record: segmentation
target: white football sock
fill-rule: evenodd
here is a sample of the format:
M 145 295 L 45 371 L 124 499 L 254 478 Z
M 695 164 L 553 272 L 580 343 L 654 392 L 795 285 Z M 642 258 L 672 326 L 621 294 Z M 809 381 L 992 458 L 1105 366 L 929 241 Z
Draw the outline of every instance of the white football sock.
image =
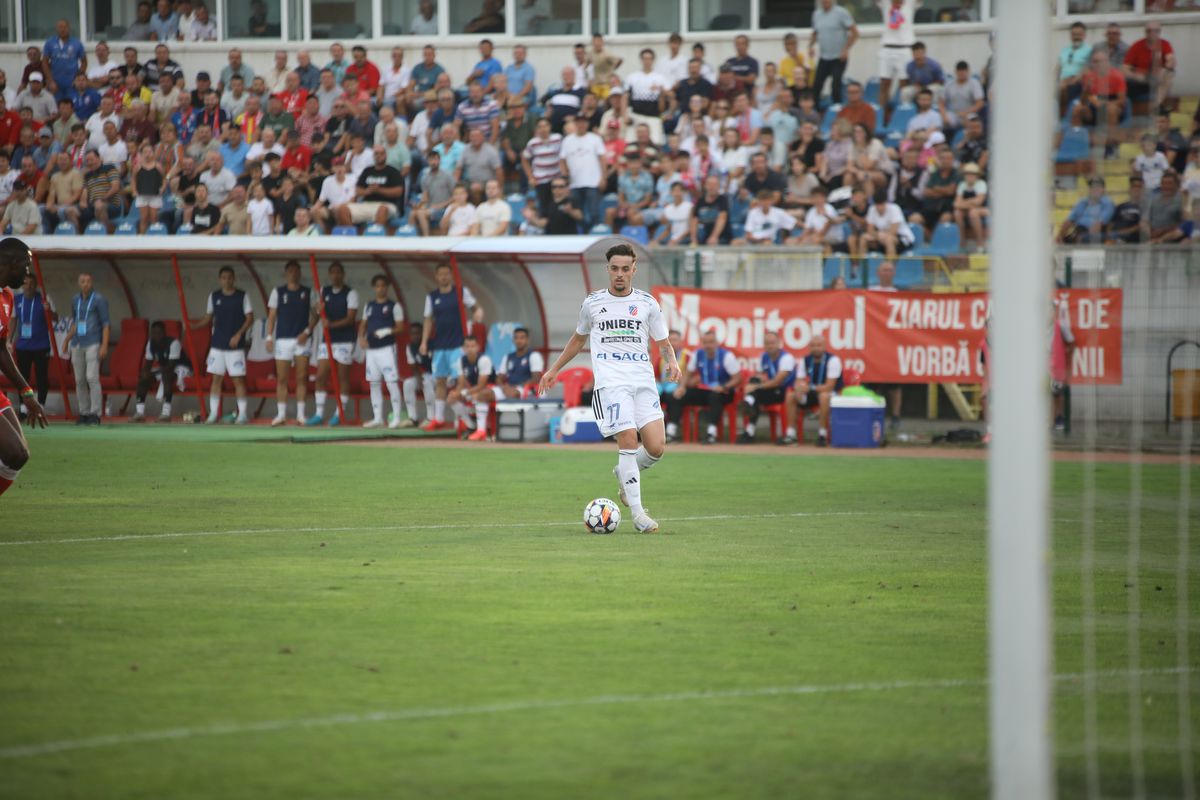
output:
M 245 420 L 247 418 L 248 408 L 248 398 L 241 397 L 236 400 L 238 412 L 238 418 Z
M 823 427 L 822 426 L 819 430 L 819 435 L 822 436 L 827 436 L 827 430 Z
M 467 405 L 459 400 L 451 404 L 457 421 L 465 424 L 469 424 L 470 411 Z
M 418 410 L 416 392 L 417 390 L 418 380 L 415 376 L 404 379 L 403 388 L 404 401 L 409 419 L 415 421 L 418 417 Z
M 218 417 L 220 412 L 221 399 L 220 395 L 210 395 L 209 404 L 210 418 L 214 419 Z
M 756 422 L 747 422 L 745 425 L 745 432 L 749 437 L 754 437 L 756 433 Z
M 675 423 L 668 423 L 666 427 L 666 431 L 667 435 L 673 437 L 677 436 L 678 432 L 678 425 Z
M 297 400 L 297 408 L 296 419 L 303 422 L 306 418 L 306 409 L 307 401 Z
M 351 396 L 348 394 L 341 394 L 341 407 L 343 412 L 348 414 L 349 412 L 351 401 Z M 399 410 L 395 413 L 399 416 Z
M 715 424 L 711 424 L 707 426 L 707 435 L 715 437 L 718 433 L 718 429 Z
M 314 395 L 315 407 L 315 415 L 318 416 L 323 417 L 325 404 L 327 396 L 326 391 L 316 391 Z
M 634 518 L 644 513 L 641 498 L 640 471 L 638 467 L 638 452 L 633 450 L 619 450 L 618 469 L 618 476 L 621 482 L 632 514 Z
M 436 399 L 434 403 L 434 410 L 433 419 L 440 423 L 445 421 L 445 411 L 446 401 L 442 399 Z
M 164 416 L 170 416 L 172 412 L 172 403 L 169 401 L 167 401 L 162 404 L 161 415 Z
M 383 385 L 379 382 L 370 382 L 370 395 L 373 414 L 373 419 L 378 422 L 383 422 Z
M 144 415 L 145 411 L 145 402 L 137 402 L 135 407 L 136 415 Z
M 649 469 L 659 462 L 662 458 L 652 456 L 647 452 L 644 446 L 640 446 L 637 452 L 637 463 L 640 470 L 644 471 Z
M 791 438 L 795 438 L 797 434 L 797 431 L 795 427 L 788 427 L 786 431 L 786 436 Z
M 486 402 L 477 402 L 475 406 L 477 430 L 486 430 L 489 413 L 489 404 Z
M 425 408 L 425 415 L 427 419 L 432 419 L 433 408 L 436 395 L 436 381 L 431 374 L 426 373 L 422 378 L 422 391 Z
M 387 381 L 387 388 L 391 401 L 394 419 L 398 420 L 401 415 L 402 394 L 398 381 Z M 348 402 L 343 406 L 348 408 Z

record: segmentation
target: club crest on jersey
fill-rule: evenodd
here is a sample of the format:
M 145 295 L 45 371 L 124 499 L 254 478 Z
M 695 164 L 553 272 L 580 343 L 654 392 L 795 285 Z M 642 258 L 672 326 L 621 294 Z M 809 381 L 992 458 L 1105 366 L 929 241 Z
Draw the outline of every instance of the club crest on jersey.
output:
M 638 307 L 635 305 L 630 305 L 628 308 L 630 315 L 636 317 L 638 312 Z

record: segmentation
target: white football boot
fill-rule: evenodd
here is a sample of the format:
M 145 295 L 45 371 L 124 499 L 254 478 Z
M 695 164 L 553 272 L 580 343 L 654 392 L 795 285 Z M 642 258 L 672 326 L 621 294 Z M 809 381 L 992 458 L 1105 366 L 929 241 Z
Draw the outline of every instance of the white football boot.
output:
M 633 524 L 637 532 L 644 533 L 653 533 L 659 531 L 659 524 L 644 511 L 641 515 L 637 516 L 633 519 Z

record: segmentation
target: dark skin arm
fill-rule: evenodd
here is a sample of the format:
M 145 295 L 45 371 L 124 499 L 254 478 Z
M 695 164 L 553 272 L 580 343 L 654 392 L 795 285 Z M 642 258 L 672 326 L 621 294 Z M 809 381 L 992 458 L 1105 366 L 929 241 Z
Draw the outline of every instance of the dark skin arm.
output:
M 13 358 L 7 343 L 7 335 L 2 335 L 0 339 L 0 371 L 22 394 L 22 401 L 25 406 L 28 420 L 31 426 L 46 428 L 48 423 L 44 411 L 35 396 L 27 394 L 30 386 L 21 374 Z

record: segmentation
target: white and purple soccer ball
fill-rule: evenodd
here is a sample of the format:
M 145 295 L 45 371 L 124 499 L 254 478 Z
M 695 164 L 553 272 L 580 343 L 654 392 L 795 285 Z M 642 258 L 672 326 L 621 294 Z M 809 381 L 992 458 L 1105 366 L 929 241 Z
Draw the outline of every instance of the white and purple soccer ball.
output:
M 585 506 L 583 517 L 585 527 L 590 533 L 599 534 L 610 534 L 616 531 L 621 521 L 621 513 L 619 507 L 612 500 L 605 498 L 599 498 L 591 501 Z

